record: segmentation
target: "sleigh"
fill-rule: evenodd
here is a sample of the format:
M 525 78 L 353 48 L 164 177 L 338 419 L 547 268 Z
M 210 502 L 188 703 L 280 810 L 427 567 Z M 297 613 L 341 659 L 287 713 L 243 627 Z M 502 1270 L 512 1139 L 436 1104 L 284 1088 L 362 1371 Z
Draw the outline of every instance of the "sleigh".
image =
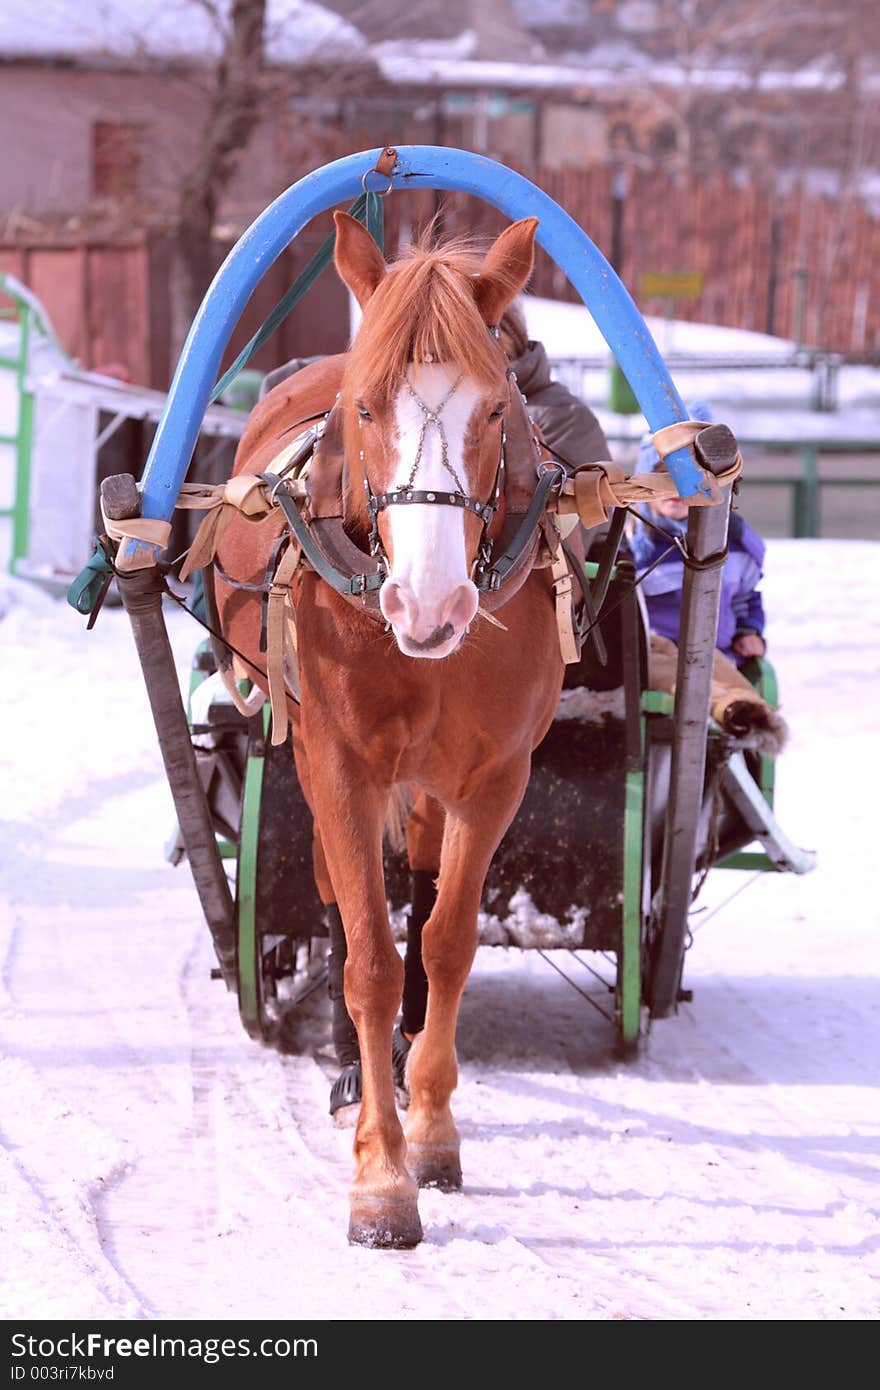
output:
M 813 866 L 813 855 L 789 842 L 774 817 L 774 763 L 712 723 L 707 712 L 719 577 L 717 558 L 724 552 L 731 488 L 726 482 L 710 506 L 691 508 L 677 695 L 651 689 L 648 671 L 648 632 L 632 565 L 620 549 L 624 509 L 612 506 L 607 533 L 583 568 L 596 618 L 579 659 L 568 664 L 556 717 L 534 754 L 526 793 L 485 877 L 480 924 L 481 942 L 591 954 L 605 970 L 596 998 L 623 1053 L 633 1055 L 649 1021 L 673 1016 L 687 995 L 682 976 L 694 888 L 712 868 L 744 867 L 802 874 Z M 129 532 L 108 561 L 132 621 L 179 820 L 168 857 L 190 864 L 217 954 L 217 974 L 235 994 L 247 1033 L 269 1043 L 283 1040 L 291 1013 L 324 978 L 324 917 L 312 874 L 312 819 L 294 768 L 290 742 L 272 743 L 268 707 L 246 718 L 216 681 L 216 655 L 207 641 L 197 649 L 189 701 L 182 704 L 163 623 L 159 547 Z M 477 195 L 512 217 L 537 216 L 540 241 L 588 305 L 655 432 L 687 416 L 648 330 L 623 285 L 587 236 L 556 203 L 524 178 L 481 157 L 451 149 L 407 147 L 355 155 L 315 171 L 279 198 L 244 235 L 220 271 L 187 340 L 146 470 L 134 495 L 110 479 L 105 512 L 168 521 L 182 484 L 226 344 L 262 272 L 316 214 L 364 190 L 380 168 L 380 192 L 409 188 L 458 189 Z M 668 452 L 667 467 L 679 494 L 690 497 L 711 473 L 724 478 L 736 454 L 735 439 L 722 427 L 703 452 L 683 445 Z M 400 932 L 410 905 L 410 878 L 405 857 L 386 846 L 384 864 L 389 907 Z M 774 672 L 762 661 L 750 673 L 775 702 Z M 76 599 L 82 612 L 92 600 L 81 586 Z
M 484 885 L 480 945 L 563 952 L 588 969 L 592 985 L 585 997 L 608 1021 L 610 1040 L 619 1056 L 634 1057 L 652 1020 L 670 1017 L 693 996 L 683 980 L 689 920 L 697 890 L 711 869 L 806 874 L 814 865 L 814 855 L 789 841 L 774 815 L 776 761 L 705 719 L 702 775 L 673 823 L 669 812 L 677 712 L 673 696 L 649 686 L 648 631 L 631 564 L 615 565 L 599 625 L 608 657 L 600 664 L 592 645 L 567 673 L 557 717 L 534 754 L 528 787 L 516 817 L 497 850 Z M 220 854 L 233 871 L 236 944 L 236 984 L 241 1021 L 250 1036 L 283 1047 L 298 1007 L 326 981 L 326 929 L 312 871 L 312 819 L 297 778 L 290 743 L 271 745 L 267 708 L 244 720 L 216 680 L 210 642 L 204 641 L 194 656 L 188 712 L 189 727 Z M 385 847 L 385 879 L 398 941 L 403 941 L 412 899 L 412 881 L 405 853 Z M 774 669 L 765 657 L 750 661 L 746 672 L 770 704 L 779 701 Z M 186 859 L 185 838 L 178 824 L 165 849 L 172 863 Z M 675 823 L 693 845 L 681 860 L 680 837 L 669 838 Z M 663 892 L 668 883 L 681 886 L 674 912 Z

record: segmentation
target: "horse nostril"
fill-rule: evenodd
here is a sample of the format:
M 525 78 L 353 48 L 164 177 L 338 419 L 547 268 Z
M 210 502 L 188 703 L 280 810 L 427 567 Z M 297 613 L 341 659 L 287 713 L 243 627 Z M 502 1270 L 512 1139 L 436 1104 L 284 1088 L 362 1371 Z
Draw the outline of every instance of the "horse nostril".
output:
M 418 607 L 414 595 L 398 581 L 388 578 L 380 588 L 380 609 L 388 622 L 399 626 L 404 623 L 410 628 L 418 615 Z
M 454 630 L 460 630 L 468 626 L 475 616 L 478 606 L 479 599 L 477 590 L 473 583 L 469 581 L 458 586 L 449 597 L 444 606 L 441 618 L 441 625 L 450 624 Z

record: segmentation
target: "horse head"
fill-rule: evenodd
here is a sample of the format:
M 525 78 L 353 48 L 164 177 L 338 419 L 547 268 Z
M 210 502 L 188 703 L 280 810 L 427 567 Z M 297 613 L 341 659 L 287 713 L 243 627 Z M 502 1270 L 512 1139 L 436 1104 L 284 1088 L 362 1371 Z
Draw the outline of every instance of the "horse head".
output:
M 478 609 L 478 592 L 473 580 L 499 498 L 505 417 L 510 397 L 507 360 L 496 338 L 502 312 L 526 284 L 532 271 L 537 218 L 525 218 L 506 228 L 481 258 L 459 244 L 416 249 L 389 268 L 363 224 L 337 211 L 336 268 L 364 313 L 349 354 L 339 396 L 345 419 L 346 515 L 370 531 L 372 548 L 384 558 L 388 573 L 380 592 L 380 607 L 403 655 L 441 659 L 457 649 Z

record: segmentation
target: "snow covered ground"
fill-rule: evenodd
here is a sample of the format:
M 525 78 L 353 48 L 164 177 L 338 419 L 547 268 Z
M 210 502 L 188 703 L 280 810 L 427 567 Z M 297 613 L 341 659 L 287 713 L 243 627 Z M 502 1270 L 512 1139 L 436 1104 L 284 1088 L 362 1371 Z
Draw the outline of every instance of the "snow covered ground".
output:
M 302 1054 L 283 1057 L 248 1040 L 224 986 L 210 979 L 211 946 L 187 867 L 170 868 L 162 852 L 174 818 L 125 614 L 106 608 L 92 633 L 68 606 L 14 580 L 0 584 L 2 877 L 0 1031 L 0 1183 L 4 1236 L 0 1312 L 6 1318 L 580 1320 L 875 1320 L 880 1312 L 880 932 L 875 875 L 880 653 L 880 543 L 771 540 L 764 583 L 771 649 L 794 739 L 779 763 L 777 812 L 789 837 L 818 853 L 818 868 L 806 877 L 713 872 L 700 900 L 685 978 L 695 997 L 675 1018 L 656 1023 L 636 1063 L 615 1061 L 610 1027 L 535 951 L 482 947 L 463 1004 L 456 1113 L 463 1135 L 464 1191 L 422 1193 L 423 1245 L 405 1254 L 349 1248 L 345 1236 L 351 1136 L 328 1121 L 326 1001 L 316 997 Z M 168 622 L 183 677 L 201 632 L 175 609 Z

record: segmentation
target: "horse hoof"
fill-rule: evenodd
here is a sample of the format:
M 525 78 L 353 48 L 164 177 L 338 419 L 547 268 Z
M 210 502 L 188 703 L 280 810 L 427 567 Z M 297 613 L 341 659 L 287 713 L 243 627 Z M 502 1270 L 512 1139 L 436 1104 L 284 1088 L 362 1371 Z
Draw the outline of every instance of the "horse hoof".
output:
M 409 1249 L 415 1247 L 422 1239 L 423 1234 L 416 1199 L 412 1197 L 374 1196 L 358 1194 L 350 1198 L 350 1219 L 348 1233 L 348 1243 L 376 1249 Z
M 463 1180 L 458 1147 L 454 1145 L 435 1145 L 423 1143 L 407 1143 L 407 1166 L 420 1188 L 435 1187 L 445 1191 L 455 1191 L 461 1189 Z

